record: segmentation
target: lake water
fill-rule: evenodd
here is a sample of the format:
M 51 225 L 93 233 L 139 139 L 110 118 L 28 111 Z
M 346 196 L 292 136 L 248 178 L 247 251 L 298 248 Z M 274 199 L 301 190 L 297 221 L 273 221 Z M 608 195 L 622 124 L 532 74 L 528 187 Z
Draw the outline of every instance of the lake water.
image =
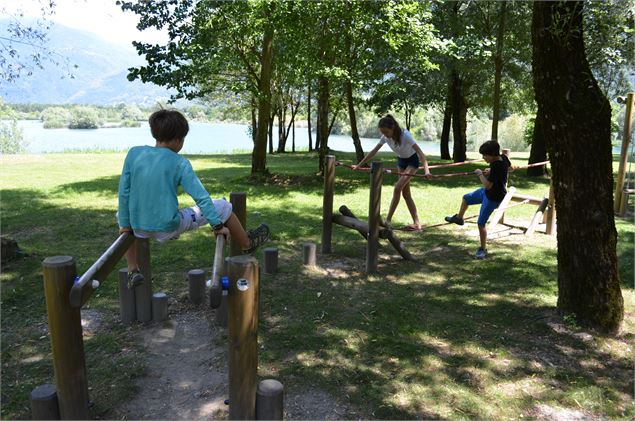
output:
M 69 150 L 85 150 L 89 149 L 118 150 L 124 151 L 133 146 L 144 145 L 154 145 L 154 140 L 151 136 L 149 127 L 147 122 L 142 123 L 141 127 L 135 128 L 104 128 L 88 130 L 68 129 L 43 129 L 41 121 L 31 120 L 23 120 L 18 122 L 18 126 L 22 128 L 25 137 L 29 143 L 28 151 L 32 153 L 61 152 Z M 201 123 L 191 122 L 182 153 L 189 154 L 206 154 L 239 152 L 243 153 L 252 151 L 253 145 L 251 137 L 248 131 L 249 126 L 238 124 Z M 329 139 L 329 147 L 334 150 L 348 152 L 353 152 L 354 148 L 351 137 L 347 136 L 331 135 Z M 306 128 L 296 128 L 296 150 L 308 150 L 308 133 Z M 439 144 L 430 142 L 418 142 L 425 154 L 439 155 Z M 379 136 L 373 139 L 362 139 L 362 146 L 365 152 L 371 150 L 379 140 Z M 277 148 L 277 128 L 274 126 L 274 148 Z M 291 151 L 291 133 L 287 142 L 287 151 Z M 315 142 L 315 133 L 313 133 L 313 142 Z

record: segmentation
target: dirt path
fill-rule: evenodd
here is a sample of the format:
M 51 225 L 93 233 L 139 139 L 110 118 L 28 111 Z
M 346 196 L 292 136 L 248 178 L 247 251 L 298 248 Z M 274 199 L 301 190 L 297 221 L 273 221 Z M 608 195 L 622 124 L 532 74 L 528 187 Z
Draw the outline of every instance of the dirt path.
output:
M 224 401 L 227 397 L 227 365 L 225 361 L 226 349 L 222 346 L 224 334 L 222 330 L 211 325 L 208 320 L 209 315 L 202 308 L 190 307 L 184 311 L 170 314 L 170 320 L 162 324 L 151 325 L 139 332 L 139 339 L 147 349 L 146 363 L 148 368 L 147 376 L 138 380 L 139 393 L 118 410 L 120 416 L 129 419 L 187 419 L 222 418 L 227 409 Z

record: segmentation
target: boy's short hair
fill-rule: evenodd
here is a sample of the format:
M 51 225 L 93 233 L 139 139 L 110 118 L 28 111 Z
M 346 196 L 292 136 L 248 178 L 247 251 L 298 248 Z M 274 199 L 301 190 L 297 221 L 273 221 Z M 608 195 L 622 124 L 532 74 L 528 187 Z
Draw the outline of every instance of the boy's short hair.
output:
M 179 111 L 172 109 L 162 109 L 153 113 L 149 118 L 149 124 L 153 138 L 160 142 L 169 142 L 178 139 L 184 139 L 189 131 L 189 125 L 186 118 Z
M 493 140 L 489 140 L 485 142 L 479 147 L 479 153 L 483 155 L 495 156 L 499 156 L 500 154 L 500 146 L 498 142 Z

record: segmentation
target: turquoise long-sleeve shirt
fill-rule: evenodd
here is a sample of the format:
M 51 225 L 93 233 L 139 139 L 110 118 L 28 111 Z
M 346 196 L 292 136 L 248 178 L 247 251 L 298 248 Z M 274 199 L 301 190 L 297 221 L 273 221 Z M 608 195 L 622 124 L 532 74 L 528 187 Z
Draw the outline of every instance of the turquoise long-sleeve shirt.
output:
M 118 222 L 120 227 L 130 227 L 134 229 L 155 232 L 170 232 L 175 230 L 180 226 L 179 206 L 177 196 L 179 186 L 192 197 L 209 223 L 213 226 L 221 223 L 219 216 L 208 193 L 193 170 L 189 161 L 177 153 L 166 147 L 137 146 L 130 149 L 126 157 L 119 184 Z

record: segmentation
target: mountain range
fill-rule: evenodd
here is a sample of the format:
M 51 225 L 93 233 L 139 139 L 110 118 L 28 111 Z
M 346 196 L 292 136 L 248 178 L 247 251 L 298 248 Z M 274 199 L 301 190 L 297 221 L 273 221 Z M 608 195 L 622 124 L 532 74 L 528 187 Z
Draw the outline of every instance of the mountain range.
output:
M 123 46 L 101 38 L 89 32 L 73 29 L 56 23 L 49 29 L 46 47 L 53 53 L 58 65 L 46 61 L 43 69 L 35 68 L 32 75 L 23 74 L 13 82 L 0 81 L 0 97 L 7 103 L 76 104 L 112 105 L 121 103 L 143 105 L 153 105 L 159 100 L 164 101 L 169 98 L 170 92 L 164 88 L 150 83 L 145 84 L 138 80 L 131 82 L 127 79 L 128 68 L 143 65 L 144 59 L 138 56 L 133 46 Z M 11 46 L 17 50 L 23 60 L 28 60 L 30 47 L 15 43 Z M 8 21 L 0 19 L 0 33 L 5 35 Z

